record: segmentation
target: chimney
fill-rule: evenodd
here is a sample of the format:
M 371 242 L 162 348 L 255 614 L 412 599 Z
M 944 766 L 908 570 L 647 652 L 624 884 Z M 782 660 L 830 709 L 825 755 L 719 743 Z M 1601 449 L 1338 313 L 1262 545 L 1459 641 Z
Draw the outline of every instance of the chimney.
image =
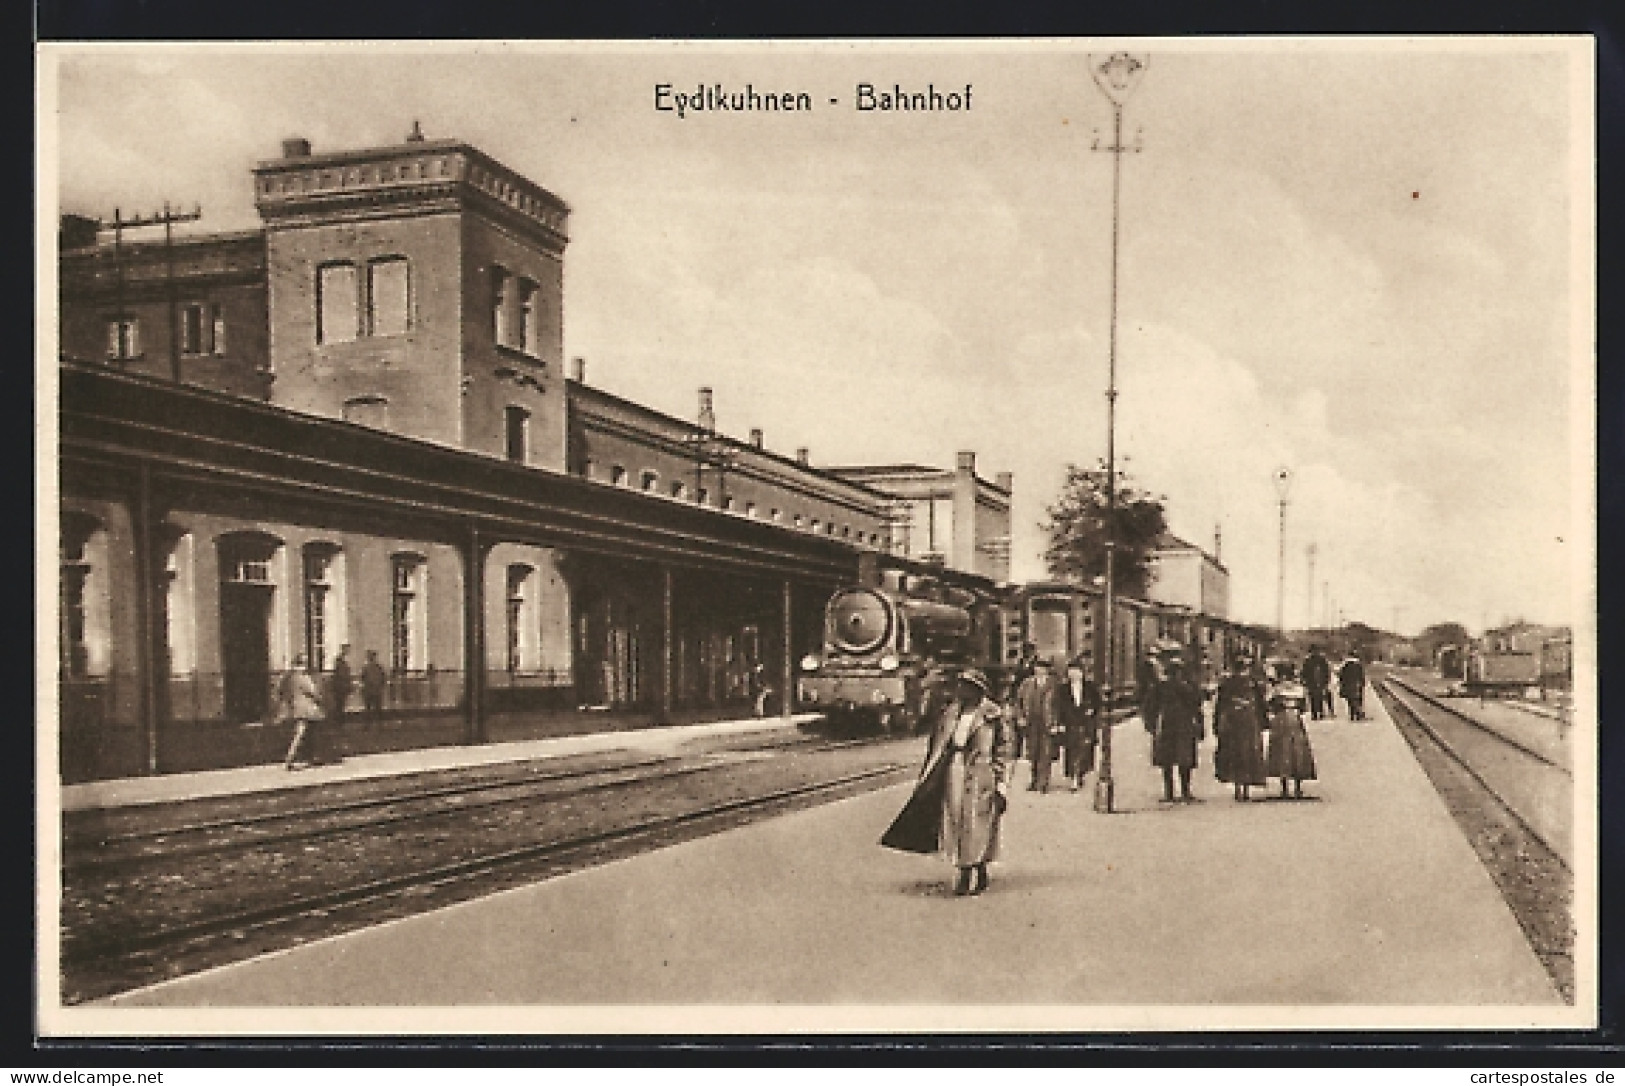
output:
M 283 140 L 282 145 L 283 157 L 287 159 L 305 158 L 311 156 L 311 144 L 308 139 L 296 137 Z
M 698 391 L 699 409 L 697 422 L 700 428 L 708 433 L 714 433 L 716 429 L 714 410 L 713 390 L 708 386 L 701 386 Z
M 810 451 L 808 447 L 798 447 L 795 453 L 796 459 L 799 464 L 805 465 L 809 465 L 809 459 Z
M 1214 541 L 1213 558 L 1216 563 L 1220 562 L 1222 536 L 1221 527 L 1216 524 L 1214 534 Z
M 579 356 L 572 358 L 573 376 L 575 381 L 582 384 L 586 384 L 586 358 Z
M 1008 494 L 1013 492 L 1013 472 L 1005 471 L 997 473 L 995 480 L 996 486 L 1001 490 Z
M 962 451 L 957 454 L 957 467 L 959 471 L 974 474 L 976 463 L 976 453 L 973 451 Z
M 749 432 L 749 442 L 754 448 L 761 449 L 764 447 L 764 437 L 763 430 L 759 428 L 752 428 Z
M 424 142 L 425 138 L 418 120 L 414 119 L 410 133 L 406 136 L 406 142 Z

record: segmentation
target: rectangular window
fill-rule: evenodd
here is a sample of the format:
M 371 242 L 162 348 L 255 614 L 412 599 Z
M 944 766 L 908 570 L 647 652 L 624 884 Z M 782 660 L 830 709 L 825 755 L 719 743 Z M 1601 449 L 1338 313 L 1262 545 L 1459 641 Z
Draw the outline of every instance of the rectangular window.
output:
M 540 326 L 539 289 L 536 283 L 528 280 L 523 280 L 520 287 L 521 318 L 519 330 L 519 349 L 525 353 L 535 356 L 540 354 Z
M 217 356 L 223 356 L 226 352 L 226 326 L 223 306 L 217 302 L 211 305 L 211 318 L 212 336 L 211 353 Z
M 108 322 L 108 334 L 107 357 L 115 359 L 130 359 L 140 357 L 139 318 L 114 319 Z
M 322 344 L 354 341 L 359 335 L 359 319 L 357 270 L 353 264 L 323 265 L 318 272 L 318 309 L 317 340 Z
M 409 328 L 409 264 L 404 258 L 387 258 L 370 262 L 368 266 L 368 306 L 367 317 L 369 334 L 376 336 L 403 335 Z
M 399 674 L 426 667 L 423 622 L 423 585 L 424 559 L 415 555 L 396 555 L 393 560 L 393 583 L 391 617 L 391 645 L 393 670 Z
M 524 464 L 528 459 L 528 427 L 529 413 L 522 408 L 515 406 L 508 406 L 505 410 L 505 443 L 507 460 Z
M 329 577 L 331 558 L 328 554 L 307 551 L 304 556 L 304 584 L 307 658 L 312 669 L 318 672 L 326 670 L 328 599 L 330 590 Z
M 507 316 L 511 286 L 511 278 L 504 269 L 498 267 L 492 269 L 491 275 L 492 289 L 491 306 L 493 339 L 498 346 L 509 346 L 509 323 Z
M 197 355 L 209 353 L 206 347 L 206 333 L 209 329 L 205 319 L 205 307 L 200 304 L 189 304 L 182 310 L 180 353 L 188 355 Z

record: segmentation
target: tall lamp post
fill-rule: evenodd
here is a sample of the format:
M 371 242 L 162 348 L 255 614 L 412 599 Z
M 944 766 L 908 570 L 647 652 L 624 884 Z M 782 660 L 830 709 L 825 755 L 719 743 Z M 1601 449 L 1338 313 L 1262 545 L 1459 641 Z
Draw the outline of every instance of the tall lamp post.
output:
M 1274 473 L 1274 485 L 1278 495 L 1279 519 L 1277 619 L 1276 627 L 1278 640 L 1284 640 L 1284 594 L 1285 572 L 1285 522 L 1286 510 L 1293 477 L 1290 468 L 1280 467 Z
M 1116 503 L 1115 444 L 1116 364 L 1118 291 L 1121 157 L 1124 152 L 1137 149 L 1123 146 L 1122 119 L 1124 105 L 1143 75 L 1149 58 L 1120 51 L 1105 58 L 1089 56 L 1091 77 L 1113 107 L 1114 129 L 1112 145 L 1102 148 L 1097 140 L 1093 149 L 1113 154 L 1111 308 L 1108 363 L 1107 412 L 1107 501 L 1105 555 L 1103 701 L 1106 715 L 1101 738 L 1101 760 L 1094 799 L 1094 810 L 1110 814 L 1114 806 L 1114 781 L 1112 773 L 1112 723 L 1110 714 L 1113 702 L 1115 659 L 1115 582 L 1115 515 Z

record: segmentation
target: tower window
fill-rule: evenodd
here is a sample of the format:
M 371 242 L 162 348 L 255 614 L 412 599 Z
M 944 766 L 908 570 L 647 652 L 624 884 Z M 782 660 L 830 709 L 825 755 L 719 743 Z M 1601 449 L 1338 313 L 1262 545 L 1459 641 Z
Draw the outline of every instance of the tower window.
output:
M 367 327 L 369 336 L 389 336 L 405 334 L 410 325 L 410 281 L 409 264 L 404 257 L 386 257 L 369 262 L 367 269 Z
M 359 335 L 358 282 L 356 267 L 348 262 L 322 265 L 318 270 L 317 310 L 318 308 L 317 341 L 323 344 L 354 341 Z
M 498 346 L 510 346 L 510 333 L 507 313 L 512 285 L 512 277 L 503 267 L 492 267 L 491 275 L 492 293 L 491 297 L 492 329 L 494 341 Z
M 519 292 L 520 303 L 519 348 L 524 353 L 534 356 L 540 355 L 540 323 L 539 286 L 529 279 L 520 281 Z
M 505 443 L 507 459 L 514 462 L 523 463 L 528 461 L 528 434 L 529 412 L 518 406 L 508 406 L 505 410 Z

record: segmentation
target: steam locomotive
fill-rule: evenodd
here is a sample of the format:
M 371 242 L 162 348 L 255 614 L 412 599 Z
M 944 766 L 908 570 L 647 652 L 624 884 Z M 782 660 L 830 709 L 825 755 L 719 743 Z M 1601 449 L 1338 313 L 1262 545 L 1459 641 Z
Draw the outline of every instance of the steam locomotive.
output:
M 799 699 L 804 709 L 822 711 L 835 730 L 879 730 L 905 734 L 916 730 L 927 684 L 934 670 L 946 667 L 975 667 L 996 674 L 1001 657 L 998 620 L 999 600 L 981 592 L 890 574 L 880 586 L 854 585 L 836 591 L 825 606 L 822 652 L 805 656 L 800 662 Z
M 821 650 L 800 660 L 797 698 L 803 711 L 823 712 L 834 730 L 910 733 L 917 730 L 934 672 L 974 666 L 987 674 L 997 695 L 1010 684 L 1024 645 L 1058 665 L 1080 658 L 1099 683 L 1105 680 L 1104 645 L 1096 645 L 1105 624 L 1105 603 L 1099 590 L 1060 582 L 1041 582 L 1002 587 L 970 588 L 888 570 L 877 585 L 852 585 L 834 592 L 826 605 Z M 1214 676 L 1230 652 L 1257 649 L 1253 633 L 1235 624 L 1168 605 L 1118 597 L 1113 607 L 1113 688 L 1116 699 L 1133 700 L 1144 675 L 1140 665 L 1152 643 L 1176 641 L 1200 670 Z

